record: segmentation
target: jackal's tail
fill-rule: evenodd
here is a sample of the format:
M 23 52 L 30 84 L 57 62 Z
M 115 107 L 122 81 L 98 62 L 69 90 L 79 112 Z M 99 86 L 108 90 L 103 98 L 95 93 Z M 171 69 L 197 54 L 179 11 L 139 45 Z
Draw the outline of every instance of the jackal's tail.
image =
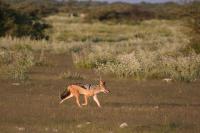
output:
M 60 96 L 61 100 L 65 98 L 70 95 L 70 91 L 66 89 L 63 93 L 62 92 Z

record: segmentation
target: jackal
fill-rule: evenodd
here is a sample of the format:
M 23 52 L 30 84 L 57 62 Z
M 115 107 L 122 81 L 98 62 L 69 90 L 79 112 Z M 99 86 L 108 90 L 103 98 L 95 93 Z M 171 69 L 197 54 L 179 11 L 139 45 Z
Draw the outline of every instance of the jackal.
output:
M 66 100 L 73 97 L 73 95 L 76 99 L 76 102 L 79 107 L 82 107 L 79 101 L 80 94 L 84 95 L 84 99 L 86 101 L 82 104 L 83 106 L 88 104 L 88 97 L 93 96 L 93 100 L 95 101 L 99 108 L 100 107 L 101 107 L 100 103 L 97 97 L 97 94 L 101 92 L 107 93 L 111 92 L 110 91 L 106 89 L 105 81 L 100 80 L 99 83 L 99 85 L 84 84 L 78 83 L 69 85 L 67 88 L 60 96 L 61 99 L 60 104 L 64 102 Z

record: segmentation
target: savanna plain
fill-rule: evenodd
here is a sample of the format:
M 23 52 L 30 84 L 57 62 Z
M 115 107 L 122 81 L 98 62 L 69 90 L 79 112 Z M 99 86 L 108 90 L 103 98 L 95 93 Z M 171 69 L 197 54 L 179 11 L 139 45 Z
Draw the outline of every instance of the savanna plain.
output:
M 0 56 L 1 67 L 0 92 L 0 133 L 17 133 L 21 132 L 34 133 L 105 133 L 200 133 L 200 93 L 199 66 L 200 56 L 192 51 L 185 51 L 190 39 L 189 34 L 191 30 L 180 21 L 176 20 L 145 20 L 138 24 L 123 24 L 95 22 L 91 23 L 84 22 L 81 17 L 70 17 L 66 14 L 60 13 L 43 18 L 52 25 L 51 29 L 47 31 L 50 37 L 49 41 L 43 40 L 32 40 L 28 37 L 18 38 L 8 36 L 0 38 L 1 51 Z M 99 76 L 104 80 L 111 93 L 98 95 L 99 100 L 102 104 L 102 108 L 98 108 L 93 99 L 89 99 L 89 105 L 81 108 L 77 107 L 74 97 L 61 104 L 59 94 L 70 84 L 80 82 L 98 84 Z M 163 81 L 164 77 L 172 79 L 170 82 Z M 125 122 L 127 126 L 119 128 Z

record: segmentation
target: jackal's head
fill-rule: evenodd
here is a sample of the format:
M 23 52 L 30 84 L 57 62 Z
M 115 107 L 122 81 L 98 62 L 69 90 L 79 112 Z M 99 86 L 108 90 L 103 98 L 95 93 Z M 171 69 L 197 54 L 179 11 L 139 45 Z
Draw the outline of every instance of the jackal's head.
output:
M 100 80 L 100 83 L 99 84 L 101 92 L 107 93 L 111 92 L 106 88 L 106 84 L 105 81 Z

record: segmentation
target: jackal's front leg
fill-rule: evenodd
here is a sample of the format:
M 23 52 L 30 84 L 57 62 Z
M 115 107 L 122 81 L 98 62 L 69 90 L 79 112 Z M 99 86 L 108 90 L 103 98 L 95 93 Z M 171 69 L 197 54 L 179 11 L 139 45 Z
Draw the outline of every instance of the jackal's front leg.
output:
M 84 106 L 88 104 L 88 96 L 84 96 L 85 101 L 86 102 L 81 105 L 85 105 Z
M 60 101 L 60 104 L 64 102 L 66 100 L 74 96 L 71 94 L 69 96 Z
M 94 95 L 93 98 L 96 103 L 98 106 L 99 107 L 101 107 L 100 103 L 97 97 L 97 95 Z
M 75 96 L 77 105 L 80 107 L 82 107 L 80 104 L 79 99 L 79 95 L 77 96 Z

